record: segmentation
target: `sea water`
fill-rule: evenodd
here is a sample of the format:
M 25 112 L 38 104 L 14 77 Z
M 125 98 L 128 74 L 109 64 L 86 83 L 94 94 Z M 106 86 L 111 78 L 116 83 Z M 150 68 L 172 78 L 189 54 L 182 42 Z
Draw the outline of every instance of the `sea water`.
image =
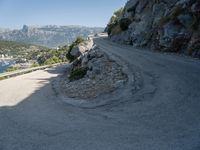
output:
M 1 61 L 0 59 L 0 73 L 1 73 L 5 72 L 8 67 L 14 63 L 13 61 Z

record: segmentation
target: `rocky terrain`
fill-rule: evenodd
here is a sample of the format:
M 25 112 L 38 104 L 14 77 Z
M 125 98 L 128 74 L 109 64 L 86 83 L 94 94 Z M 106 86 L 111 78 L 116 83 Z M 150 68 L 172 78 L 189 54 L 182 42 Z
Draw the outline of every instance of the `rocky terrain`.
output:
M 182 53 L 187 55 L 191 55 L 195 57 L 200 57 L 200 44 L 199 46 L 200 38 L 200 0 L 154 0 L 150 1 L 146 0 L 129 0 L 126 4 L 122 11 L 115 14 L 111 19 L 106 29 L 109 33 L 111 40 L 119 43 L 128 44 L 135 46 L 143 47 L 146 46 L 154 50 L 165 52 L 171 52 Z
M 78 36 L 84 37 L 84 38 L 91 34 L 94 34 L 103 31 L 103 28 L 88 27 L 78 26 L 57 26 L 53 25 L 43 26 L 39 26 L 37 27 L 24 25 L 22 29 L 16 30 L 0 30 L 0 39 L 3 40 L 7 40 L 20 42 L 34 44 L 43 46 L 47 47 L 56 48 L 59 46 L 63 46 L 68 44 L 70 43 Z
M 68 78 L 65 78 L 63 84 L 63 88 L 62 88 L 67 96 L 67 97 L 83 99 L 88 99 L 95 98 L 100 95 L 112 92 L 121 87 L 127 82 L 127 75 L 123 72 L 122 67 L 113 60 L 105 53 L 99 48 L 97 46 L 93 45 L 93 41 L 94 40 L 90 39 L 89 40 L 81 43 L 76 47 L 75 46 L 72 50 L 70 54 L 77 58 L 71 63 L 68 73 Z

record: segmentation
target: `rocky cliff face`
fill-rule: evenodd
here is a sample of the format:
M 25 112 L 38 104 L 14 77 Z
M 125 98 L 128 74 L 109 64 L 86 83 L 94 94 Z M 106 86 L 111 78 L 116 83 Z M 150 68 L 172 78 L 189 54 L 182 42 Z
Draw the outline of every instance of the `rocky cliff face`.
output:
M 198 0 L 142 0 L 129 0 L 126 4 L 124 8 L 122 16 L 113 24 L 108 24 L 107 31 L 110 27 L 110 37 L 113 41 L 126 44 L 130 44 L 136 46 L 147 46 L 155 50 L 173 52 L 177 52 L 195 56 L 200 58 L 200 1 Z M 118 25 L 118 29 L 116 29 Z
M 72 42 L 77 36 L 86 37 L 90 34 L 94 34 L 103 31 L 103 29 L 101 28 L 93 28 L 77 26 L 53 26 L 53 25 L 38 27 L 33 27 L 24 25 L 22 29 L 18 30 L 9 30 L 4 32 L 0 32 L 0 39 L 3 40 L 7 40 L 21 42 L 39 45 L 43 46 L 57 48 L 55 47 L 66 45 Z

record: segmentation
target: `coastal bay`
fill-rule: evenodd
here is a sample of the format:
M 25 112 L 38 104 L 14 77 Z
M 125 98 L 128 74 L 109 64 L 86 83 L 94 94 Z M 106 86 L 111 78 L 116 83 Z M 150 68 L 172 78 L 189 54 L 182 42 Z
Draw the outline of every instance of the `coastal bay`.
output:
M 1 73 L 5 72 L 8 67 L 14 63 L 12 60 L 0 60 L 0 73 Z

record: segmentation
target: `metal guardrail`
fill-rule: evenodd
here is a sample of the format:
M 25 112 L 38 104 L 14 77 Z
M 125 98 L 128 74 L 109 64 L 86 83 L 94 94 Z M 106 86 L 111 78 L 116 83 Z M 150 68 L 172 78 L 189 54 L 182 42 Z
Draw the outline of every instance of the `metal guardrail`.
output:
M 19 70 L 11 72 L 8 72 L 0 74 L 0 80 L 7 79 L 11 77 L 14 77 L 20 75 L 26 74 L 34 71 L 47 69 L 48 68 L 54 67 L 60 65 L 65 64 L 67 63 L 57 63 L 59 64 L 46 65 L 44 66 L 31 68 Z

